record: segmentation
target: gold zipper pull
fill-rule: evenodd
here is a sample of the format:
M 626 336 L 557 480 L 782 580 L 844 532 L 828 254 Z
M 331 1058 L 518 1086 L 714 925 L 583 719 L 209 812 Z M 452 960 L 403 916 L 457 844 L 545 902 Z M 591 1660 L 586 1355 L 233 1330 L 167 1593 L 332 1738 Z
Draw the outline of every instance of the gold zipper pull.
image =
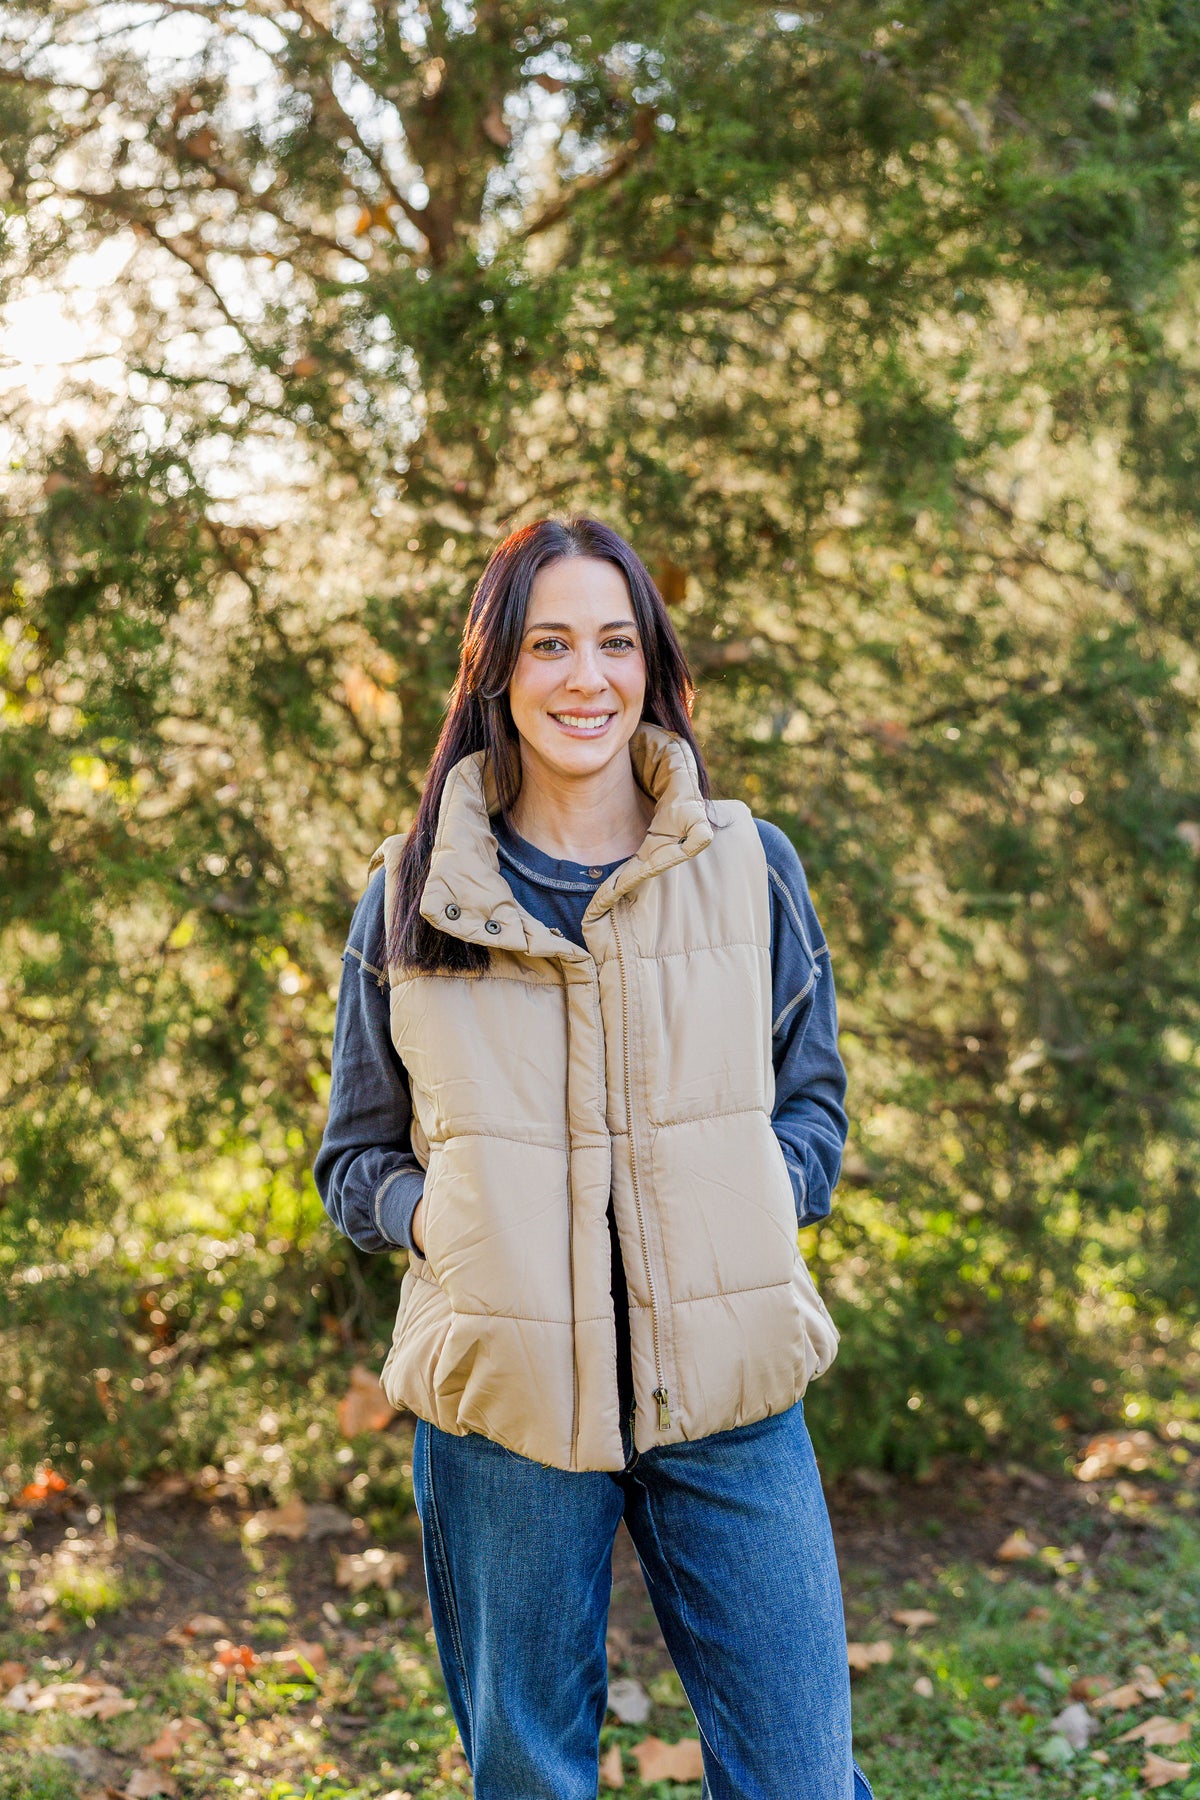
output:
M 664 1431 L 670 1429 L 669 1397 L 666 1389 L 661 1387 L 655 1390 L 653 1395 L 658 1405 L 658 1428 Z

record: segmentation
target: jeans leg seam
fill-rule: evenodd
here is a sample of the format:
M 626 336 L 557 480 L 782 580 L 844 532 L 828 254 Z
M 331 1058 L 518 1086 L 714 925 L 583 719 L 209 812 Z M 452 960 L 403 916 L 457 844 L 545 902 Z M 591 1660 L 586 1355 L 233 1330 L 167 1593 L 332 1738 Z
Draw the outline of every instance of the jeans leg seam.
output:
M 450 1629 L 452 1646 L 467 1703 L 468 1721 L 474 1739 L 474 1709 L 456 1602 L 440 1524 L 432 1474 L 432 1426 L 425 1435 L 426 1488 L 429 1504 L 431 1546 L 435 1569 Z
M 672 1566 L 665 1554 L 655 1518 L 651 1493 L 648 1484 L 644 1484 L 646 1497 L 646 1515 L 661 1562 L 676 1596 L 680 1621 L 692 1641 L 698 1674 L 707 1693 L 709 1711 L 715 1736 L 718 1715 L 713 1693 L 705 1668 L 705 1662 L 695 1633 L 687 1613 L 687 1609 Z M 715 1742 L 709 1746 L 715 1759 L 723 1765 L 723 1759 Z M 697 1716 L 697 1727 L 703 1740 L 705 1736 L 704 1727 Z

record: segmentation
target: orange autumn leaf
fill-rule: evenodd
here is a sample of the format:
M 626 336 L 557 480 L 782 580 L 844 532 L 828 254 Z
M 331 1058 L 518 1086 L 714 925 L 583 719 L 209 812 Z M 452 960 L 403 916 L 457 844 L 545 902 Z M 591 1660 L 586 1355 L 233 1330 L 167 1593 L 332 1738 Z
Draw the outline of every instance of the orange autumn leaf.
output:
M 215 1656 L 209 1667 L 216 1674 L 233 1674 L 239 1677 L 258 1667 L 261 1659 L 248 1645 L 235 1645 L 228 1640 L 218 1640 L 214 1647 Z
M 51 1468 L 47 1468 L 40 1471 L 33 1481 L 20 1490 L 17 1501 L 23 1505 L 40 1503 L 45 1500 L 53 1493 L 63 1492 L 69 1485 L 63 1476 Z
M 704 1774 L 701 1746 L 698 1739 L 686 1738 L 672 1744 L 655 1737 L 650 1737 L 633 1746 L 632 1753 L 638 1763 L 640 1780 L 644 1786 L 659 1781 L 672 1781 L 685 1782 L 701 1780 Z

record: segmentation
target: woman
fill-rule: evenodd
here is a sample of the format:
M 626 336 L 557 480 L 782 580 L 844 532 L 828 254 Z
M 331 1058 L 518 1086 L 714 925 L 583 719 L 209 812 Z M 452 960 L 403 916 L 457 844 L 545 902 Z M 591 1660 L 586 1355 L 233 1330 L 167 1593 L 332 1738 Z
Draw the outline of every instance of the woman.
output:
M 827 1215 L 848 1127 L 829 955 L 795 849 L 738 801 L 714 801 L 690 723 L 693 689 L 678 639 L 647 570 L 621 536 L 592 518 L 530 523 L 495 549 L 472 597 L 456 679 L 413 829 L 381 845 L 351 927 L 336 1020 L 329 1119 L 313 1174 L 336 1225 L 365 1250 L 409 1249 L 392 1345 L 380 1377 L 390 1400 L 416 1414 L 413 1477 L 437 1647 L 478 1800 L 594 1800 L 608 1685 L 605 1640 L 615 1529 L 626 1519 L 665 1639 L 701 1730 L 707 1800 L 861 1800 L 872 1791 L 852 1757 L 846 1637 L 834 1544 L 800 1396 L 835 1356 L 838 1335 L 798 1251 L 797 1226 Z

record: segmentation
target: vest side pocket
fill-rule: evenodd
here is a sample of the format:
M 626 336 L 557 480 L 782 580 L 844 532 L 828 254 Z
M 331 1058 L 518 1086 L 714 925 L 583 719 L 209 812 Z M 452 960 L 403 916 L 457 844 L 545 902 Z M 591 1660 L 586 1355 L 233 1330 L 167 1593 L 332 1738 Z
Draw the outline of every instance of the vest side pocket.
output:
M 805 1384 L 825 1373 L 835 1358 L 840 1340 L 840 1334 L 814 1282 L 798 1243 L 793 1273 L 793 1287 L 801 1315 L 810 1358 Z
M 440 1426 L 445 1424 L 435 1396 L 434 1373 L 454 1317 L 447 1298 L 426 1262 L 413 1261 L 402 1278 L 391 1346 L 379 1375 L 380 1384 L 390 1404 Z

